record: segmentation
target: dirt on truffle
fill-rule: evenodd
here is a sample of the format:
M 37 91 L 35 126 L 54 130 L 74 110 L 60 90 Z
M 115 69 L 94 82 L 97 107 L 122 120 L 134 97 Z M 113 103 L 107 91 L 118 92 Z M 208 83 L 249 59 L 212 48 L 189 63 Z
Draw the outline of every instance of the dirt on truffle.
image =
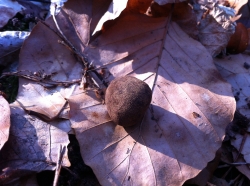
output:
M 131 126 L 140 123 L 147 109 L 150 104 L 152 97 L 152 92 L 149 86 L 144 82 L 134 77 L 130 76 L 121 77 L 117 78 L 111 82 L 107 89 L 105 97 L 105 104 L 106 102 L 108 112 L 113 122 L 122 126 Z

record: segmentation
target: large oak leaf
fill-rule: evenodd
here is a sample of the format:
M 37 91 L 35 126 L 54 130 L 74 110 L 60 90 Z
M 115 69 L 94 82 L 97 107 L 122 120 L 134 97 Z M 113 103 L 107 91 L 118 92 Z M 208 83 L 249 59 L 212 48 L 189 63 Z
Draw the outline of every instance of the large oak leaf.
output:
M 85 48 L 84 53 L 93 64 L 100 68 L 106 67 L 110 74 L 106 79 L 109 82 L 116 77 L 131 75 L 148 83 L 153 92 L 152 102 L 142 122 L 135 126 L 128 128 L 116 125 L 110 120 L 105 106 L 97 99 L 92 91 L 75 91 L 74 95 L 69 98 L 71 123 L 76 132 L 76 136 L 81 146 L 81 153 L 86 164 L 90 165 L 102 185 L 181 185 L 187 180 L 197 175 L 215 155 L 216 151 L 220 146 L 225 133 L 225 127 L 232 120 L 235 109 L 235 104 L 230 85 L 225 82 L 217 71 L 210 55 L 202 45 L 184 33 L 177 24 L 165 18 L 151 18 L 140 14 L 122 13 L 105 32 L 93 41 Z

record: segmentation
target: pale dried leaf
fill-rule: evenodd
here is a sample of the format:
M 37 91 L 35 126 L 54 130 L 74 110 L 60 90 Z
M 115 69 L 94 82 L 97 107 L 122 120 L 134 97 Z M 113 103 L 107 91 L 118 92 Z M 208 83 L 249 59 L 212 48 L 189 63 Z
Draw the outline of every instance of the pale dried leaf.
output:
M 54 170 L 57 159 L 58 150 L 60 145 L 67 146 L 69 142 L 67 133 L 61 130 L 60 130 L 58 126 L 53 126 L 49 123 L 47 123 L 34 116 L 26 114 L 24 110 L 15 102 L 14 104 L 11 104 L 11 123 L 9 140 L 6 143 L 0 152 L 0 157 L 1 183 L 6 181 L 4 175 L 10 172 L 10 177 L 19 177 L 24 171 L 26 175 L 31 172 L 39 172 L 45 170 Z M 71 166 L 67 156 L 67 150 L 63 157 L 63 161 L 62 165 L 67 166 Z M 60 125 L 65 121 L 58 121 L 56 125 Z M 4 170 L 6 167 L 11 171 Z M 6 179 L 8 178 L 6 175 Z
M 236 103 L 237 105 L 237 110 L 243 115 L 250 119 L 250 86 L 249 88 L 250 82 L 250 73 L 249 75 L 250 67 L 250 57 L 249 55 L 241 54 L 236 54 L 238 55 L 234 55 L 226 56 L 221 59 L 217 58 L 213 59 L 217 67 L 224 79 L 225 79 L 232 85 L 233 89 L 232 88 L 235 97 L 237 101 Z
M 39 23 L 33 30 L 29 38 L 24 43 L 20 55 L 20 63 L 19 70 L 25 72 L 29 75 L 35 73 L 40 73 L 48 75 L 55 73 L 55 75 L 51 77 L 51 80 L 56 81 L 70 81 L 78 79 L 81 79 L 83 67 L 81 63 L 71 51 L 61 44 L 58 43 L 58 40 L 63 40 L 49 28 L 41 23 Z M 97 0 L 93 1 L 84 1 L 76 0 L 74 1 L 68 1 L 61 12 L 57 16 L 58 23 L 65 35 L 71 42 L 77 50 L 82 51 L 88 43 L 90 38 L 90 31 L 100 18 L 103 12 L 102 5 L 105 7 L 108 1 L 101 1 Z M 21 78 L 19 79 L 19 89 L 17 99 L 26 110 L 31 110 L 43 115 L 48 118 L 51 119 L 58 117 L 60 113 L 64 108 L 66 102 L 65 98 L 68 98 L 72 93 L 77 85 L 76 84 L 72 85 L 67 88 L 61 86 L 47 88 L 42 86 L 36 82 Z M 46 22 L 52 29 L 57 30 L 54 23 L 50 17 Z M 89 25 L 90 22 L 94 24 Z M 80 35 L 80 41 L 78 36 L 78 35 Z
M 145 115 L 143 122 L 139 125 L 129 128 L 117 126 L 111 122 L 106 109 L 95 96 L 93 91 L 77 92 L 69 98 L 71 122 L 81 147 L 81 154 L 86 164 L 90 165 L 102 185 L 132 184 L 137 185 L 181 185 L 187 180 L 197 175 L 214 157 L 216 151 L 220 146 L 225 133 L 225 127 L 232 119 L 235 108 L 235 102 L 232 96 L 231 87 L 221 78 L 214 65 L 211 57 L 200 43 L 192 39 L 182 31 L 176 23 L 171 23 L 165 18 L 152 18 L 138 14 L 123 14 L 115 20 L 114 24 L 94 41 L 90 43 L 91 47 L 87 47 L 84 52 L 93 63 L 98 67 L 106 67 L 110 74 L 106 80 L 110 82 L 113 78 L 128 75 L 134 76 L 149 84 L 153 91 L 152 103 Z
M 10 110 L 8 102 L 0 95 L 0 126 L 0 150 L 1 150 L 4 144 L 5 144 L 9 137 L 10 120 Z
M 199 34 L 198 36 L 200 41 L 207 49 L 211 55 L 212 56 L 214 57 L 220 53 L 226 47 L 229 40 L 233 32 L 225 30 L 211 15 L 208 15 L 200 22 L 199 27 Z
M 0 10 L 1 14 L 0 19 L 0 28 L 1 28 L 8 22 L 10 18 L 14 17 L 15 14 L 25 8 L 18 3 L 18 2 L 10 0 L 1 0 L 0 3 Z
M 236 23 L 231 19 L 236 19 L 235 17 L 236 13 L 235 10 L 229 7 L 223 6 L 223 2 L 219 3 L 219 1 L 213 1 L 201 0 L 196 3 L 193 4 L 193 7 L 197 15 L 197 18 L 199 26 L 199 39 L 202 44 L 207 48 L 210 54 L 214 57 L 218 55 L 222 50 L 226 48 L 228 42 L 231 36 L 235 31 L 235 29 Z

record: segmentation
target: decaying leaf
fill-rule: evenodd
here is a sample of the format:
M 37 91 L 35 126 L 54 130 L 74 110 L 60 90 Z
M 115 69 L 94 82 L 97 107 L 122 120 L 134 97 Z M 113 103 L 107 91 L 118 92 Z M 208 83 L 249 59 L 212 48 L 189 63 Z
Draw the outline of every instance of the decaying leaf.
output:
M 34 116 L 26 114 L 22 108 L 16 103 L 11 105 L 11 123 L 9 139 L 1 150 L 0 153 L 0 183 L 4 183 L 9 180 L 9 178 L 13 179 L 14 178 L 23 176 L 32 172 L 39 172 L 45 170 L 54 170 L 57 159 L 58 150 L 60 145 L 67 146 L 69 142 L 67 133 L 50 124 L 43 121 Z M 71 166 L 67 156 L 67 151 L 63 157 L 63 166 Z M 58 121 L 56 125 L 61 125 Z
M 181 28 L 184 31 L 190 36 L 196 39 L 198 38 L 197 16 L 194 12 L 193 10 L 188 3 L 184 1 L 185 2 L 173 4 L 168 4 L 160 6 L 160 5 L 155 2 L 152 3 L 148 11 L 153 17 L 168 17 L 171 12 L 172 12 L 172 18 Z
M 8 102 L 4 99 L 4 97 L 0 95 L 0 126 L 0 151 L 7 140 L 8 140 L 9 136 L 10 120 L 10 110 Z
M 237 110 L 243 115 L 250 119 L 250 86 L 249 88 L 250 82 L 250 74 L 249 76 L 250 62 L 249 64 L 250 57 L 249 55 L 241 54 L 237 54 L 239 55 L 234 55 L 226 56 L 222 59 L 216 58 L 214 60 L 217 67 L 224 79 L 225 79 L 232 85 L 235 98 L 237 102 Z
M 31 110 L 43 115 L 49 119 L 52 119 L 58 116 L 63 109 L 66 103 L 65 98 L 68 98 L 72 93 L 77 85 L 77 82 L 80 83 L 83 68 L 82 64 L 70 50 L 62 44 L 58 43 L 58 40 L 61 41 L 63 40 L 54 32 L 51 29 L 57 30 L 52 18 L 46 21 L 49 27 L 41 23 L 39 23 L 33 30 L 29 38 L 24 43 L 20 55 L 20 61 L 19 70 L 24 72 L 28 75 L 33 77 L 34 75 L 44 79 L 43 77 L 49 77 L 49 80 L 64 82 L 64 86 L 60 83 L 52 84 L 44 84 L 20 78 L 19 83 L 19 90 L 17 99 L 26 110 Z M 70 1 L 66 3 L 63 10 L 59 13 L 57 17 L 59 24 L 67 37 L 72 43 L 77 50 L 82 51 L 88 43 L 90 38 L 90 30 L 94 30 L 94 22 L 96 25 L 103 12 L 102 4 L 106 6 L 107 2 L 102 0 L 101 5 L 98 0 L 92 2 L 88 1 Z M 76 83 L 66 88 L 68 82 L 75 81 L 73 80 L 78 80 Z M 93 24 L 89 27 L 91 20 Z M 75 11 L 71 11 L 73 7 Z M 70 18 L 66 16 L 70 14 Z M 79 41 L 78 35 L 80 35 L 80 39 Z
M 113 25 L 95 40 L 85 49 L 84 54 L 98 67 L 105 67 L 111 75 L 105 79 L 109 82 L 116 77 L 128 75 L 134 76 L 148 83 L 153 91 L 152 103 L 141 124 L 130 128 L 124 128 L 111 122 L 105 106 L 101 104 L 92 91 L 79 92 L 69 98 L 71 122 L 76 132 L 76 136 L 81 146 L 81 152 L 85 163 L 91 166 L 99 181 L 104 185 L 134 184 L 139 185 L 145 184 L 152 185 L 181 185 L 185 181 L 197 175 L 215 155 L 216 150 L 220 147 L 224 134 L 225 127 L 232 119 L 235 108 L 235 102 L 231 93 L 231 88 L 220 76 L 215 67 L 209 54 L 203 46 L 189 37 L 174 23 L 165 18 L 152 18 L 138 14 L 122 14 Z
M 199 27 L 199 39 L 201 43 L 205 46 L 211 55 L 215 57 L 217 55 L 224 49 L 225 49 L 230 38 L 233 33 L 234 32 L 228 31 L 221 26 L 211 15 L 208 15 L 200 22 Z

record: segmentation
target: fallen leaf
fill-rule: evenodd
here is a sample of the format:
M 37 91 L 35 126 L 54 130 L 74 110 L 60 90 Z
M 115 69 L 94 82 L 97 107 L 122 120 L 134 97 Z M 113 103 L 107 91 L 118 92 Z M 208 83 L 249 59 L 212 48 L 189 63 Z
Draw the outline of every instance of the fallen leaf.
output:
M 14 177 L 17 178 L 31 173 L 32 172 L 39 172 L 45 170 L 54 170 L 57 161 L 58 153 L 60 145 L 67 146 L 69 142 L 67 133 L 59 129 L 58 125 L 62 125 L 63 122 L 57 122 L 57 126 L 53 126 L 49 123 L 43 121 L 34 116 L 26 114 L 24 110 L 16 102 L 11 105 L 11 123 L 9 139 L 1 150 L 0 153 L 0 183 L 5 183 L 10 177 L 12 181 Z M 63 157 L 63 166 L 71 166 L 67 156 L 67 150 Z
M 8 102 L 3 98 L 4 97 L 0 95 L 0 114 L 1 112 L 0 119 L 0 150 L 1 150 L 4 144 L 5 144 L 9 137 L 10 120 L 10 110 Z
M 24 40 L 28 37 L 30 33 L 29 32 L 21 31 L 7 31 L 3 32 L 0 32 L 0 65 L 6 66 L 7 65 L 11 62 L 13 61 L 11 60 L 6 60 L 6 56 L 12 56 L 14 52 L 19 51 L 19 50 L 21 47 Z
M 199 36 L 200 41 L 208 50 L 213 57 L 217 56 L 222 50 L 226 48 L 228 42 L 231 36 L 235 31 L 235 28 L 236 24 L 231 19 L 236 15 L 234 9 L 218 4 L 213 4 L 212 9 L 208 13 L 204 13 L 203 17 L 200 21 L 199 28 L 200 33 Z
M 19 2 L 8 0 L 1 0 L 0 5 L 0 10 L 1 14 L 0 21 L 0 28 L 1 28 L 8 22 L 10 18 L 14 17 L 15 14 L 25 8 L 18 3 Z
M 215 58 L 214 61 L 223 78 L 227 80 L 232 86 L 233 93 L 237 102 L 236 101 L 237 106 L 236 106 L 238 111 L 243 115 L 250 119 L 250 89 L 249 85 L 250 83 L 249 79 L 250 77 L 249 72 L 250 64 L 248 61 L 250 60 L 250 56 L 248 55 L 242 54 L 238 54 L 236 55 L 232 55 L 223 57 L 222 59 L 218 58 Z
M 187 180 L 197 175 L 214 157 L 216 151 L 220 146 L 225 133 L 225 127 L 232 120 L 235 109 L 235 102 L 232 96 L 231 87 L 221 78 L 214 65 L 211 57 L 204 47 L 198 42 L 192 39 L 181 30 L 178 25 L 165 18 L 152 18 L 139 14 L 122 14 L 115 21 L 112 26 L 101 35 L 90 43 L 91 47 L 86 47 L 84 53 L 92 63 L 101 68 L 106 67 L 111 75 L 105 79 L 109 82 L 116 77 L 130 75 L 142 80 L 149 84 L 153 91 L 152 103 L 146 114 L 142 123 L 130 128 L 124 128 L 111 122 L 105 106 L 96 98 L 93 91 L 76 92 L 69 98 L 71 122 L 81 147 L 81 153 L 84 160 L 93 170 L 102 185 L 117 185 L 121 184 L 148 185 L 181 185 Z
M 30 36 L 24 43 L 20 55 L 20 59 L 19 70 L 26 73 L 30 76 L 34 76 L 34 74 L 47 75 L 55 74 L 51 78 L 51 80 L 69 82 L 73 80 L 81 80 L 83 66 L 81 62 L 77 59 L 75 55 L 63 45 L 58 43 L 58 40 L 63 40 L 50 29 L 58 30 L 57 29 L 51 17 L 46 22 L 51 28 L 39 22 L 33 30 Z M 99 0 L 93 1 L 79 1 L 68 1 L 61 12 L 57 16 L 58 22 L 65 35 L 72 43 L 77 50 L 82 51 L 88 43 L 90 39 L 90 30 L 94 28 L 101 17 L 104 10 L 103 10 L 102 5 L 106 5 L 108 1 L 103 1 L 98 4 Z M 43 86 L 37 82 L 22 78 L 19 78 L 19 89 L 17 99 L 26 110 L 31 110 L 40 114 L 46 117 L 50 120 L 59 116 L 60 112 L 64 109 L 66 102 L 65 98 L 68 98 L 72 93 L 78 84 L 76 83 L 66 88 L 63 86 L 49 87 Z M 80 35 L 80 43 L 79 39 L 78 35 Z M 91 23 L 89 28 L 90 21 Z
M 221 26 L 211 15 L 208 15 L 200 22 L 199 27 L 199 34 L 198 36 L 200 41 L 207 49 L 211 55 L 212 56 L 214 57 L 218 55 L 222 50 L 226 48 L 227 44 L 230 39 L 230 38 L 233 33 L 232 31 L 228 31 Z
M 216 153 L 216 155 L 214 159 L 212 161 L 208 162 L 207 166 L 195 177 L 187 181 L 186 183 L 189 184 L 203 186 L 208 186 L 206 185 L 208 181 L 209 180 L 211 179 L 213 175 L 215 170 L 217 169 L 220 162 L 221 156 L 221 150 L 219 149 Z
M 149 13 L 154 17 L 168 17 L 170 13 L 172 8 L 173 8 L 172 13 L 172 18 L 181 28 L 184 31 L 189 35 L 195 39 L 199 38 L 198 37 L 197 17 L 193 10 L 187 2 L 177 3 L 173 5 L 174 4 L 168 4 L 160 6 L 160 5 L 155 2 L 153 2 L 150 7 L 149 11 L 147 12 Z

